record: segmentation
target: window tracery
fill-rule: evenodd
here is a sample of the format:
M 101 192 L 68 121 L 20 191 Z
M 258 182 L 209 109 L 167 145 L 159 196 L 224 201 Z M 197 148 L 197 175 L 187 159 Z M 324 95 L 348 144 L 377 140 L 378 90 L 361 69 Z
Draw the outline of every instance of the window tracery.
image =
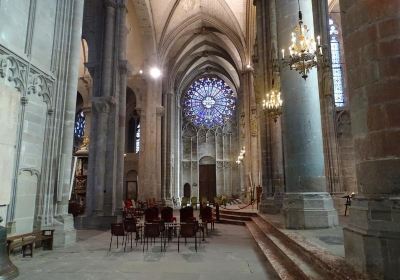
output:
M 233 91 L 225 81 L 217 77 L 201 77 L 193 82 L 183 97 L 183 113 L 186 118 L 196 126 L 200 127 L 211 128 L 224 125 L 224 123 L 232 117 L 235 109 L 236 101 Z

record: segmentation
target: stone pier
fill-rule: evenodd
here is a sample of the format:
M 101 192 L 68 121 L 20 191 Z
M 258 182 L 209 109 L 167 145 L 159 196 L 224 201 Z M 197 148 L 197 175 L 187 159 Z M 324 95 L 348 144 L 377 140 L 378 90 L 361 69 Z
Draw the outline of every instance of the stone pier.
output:
M 337 213 L 333 206 L 333 201 L 327 190 L 325 175 L 320 108 L 318 81 L 316 69 L 311 70 L 306 81 L 301 76 L 297 71 L 291 70 L 287 67 L 281 67 L 281 89 L 284 103 L 282 123 L 286 185 L 286 192 L 283 204 L 286 227 L 298 229 L 303 228 L 321 228 L 334 226 L 338 224 Z M 296 1 L 283 0 L 276 3 L 277 13 L 278 47 L 287 49 L 290 44 L 290 35 L 298 21 L 298 6 Z M 301 0 L 300 4 L 303 12 L 303 20 L 309 29 L 309 33 L 313 35 L 313 9 L 311 1 Z
M 340 1 L 341 10 L 345 11 L 342 15 L 343 39 L 349 78 L 348 82 L 353 138 L 356 157 L 356 171 L 358 187 L 358 193 L 352 203 L 350 211 L 350 224 L 344 231 L 346 260 L 360 270 L 368 273 L 375 279 L 398 279 L 400 272 L 400 130 L 400 74 L 399 70 L 400 58 L 400 1 L 367 1 L 355 0 L 353 1 Z

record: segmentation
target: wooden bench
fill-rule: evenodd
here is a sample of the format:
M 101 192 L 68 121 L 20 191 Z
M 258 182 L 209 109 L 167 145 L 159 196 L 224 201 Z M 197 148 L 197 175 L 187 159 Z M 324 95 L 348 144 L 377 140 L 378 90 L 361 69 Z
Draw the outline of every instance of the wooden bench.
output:
M 36 247 L 42 246 L 43 250 L 53 250 L 53 238 L 54 230 L 52 229 L 47 230 L 41 230 L 28 233 L 20 235 L 16 235 L 7 237 L 7 241 L 8 253 L 9 254 L 18 248 L 21 248 L 23 257 L 28 256 L 33 257 L 33 244 Z

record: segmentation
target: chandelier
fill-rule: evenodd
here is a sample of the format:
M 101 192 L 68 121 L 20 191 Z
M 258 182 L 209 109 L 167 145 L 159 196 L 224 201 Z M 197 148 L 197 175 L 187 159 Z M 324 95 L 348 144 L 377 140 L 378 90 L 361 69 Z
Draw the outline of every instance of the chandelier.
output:
M 263 101 L 262 105 L 263 107 L 266 111 L 269 117 L 273 119 L 276 123 L 278 117 L 282 114 L 282 106 L 283 102 L 281 98 L 281 93 L 278 91 L 273 89 L 268 93 L 266 93 L 266 97 Z
M 295 70 L 299 72 L 304 80 L 306 80 L 309 72 L 313 67 L 318 65 L 320 57 L 322 59 L 322 48 L 320 42 L 320 36 L 317 36 L 317 43 L 314 38 L 308 34 L 309 30 L 302 20 L 302 13 L 300 9 L 300 4 L 298 0 L 299 10 L 299 18 L 298 23 L 291 34 L 291 44 L 288 48 L 289 52 L 289 56 L 285 59 L 285 49 L 282 49 L 282 60 L 284 64 L 289 66 L 291 70 Z

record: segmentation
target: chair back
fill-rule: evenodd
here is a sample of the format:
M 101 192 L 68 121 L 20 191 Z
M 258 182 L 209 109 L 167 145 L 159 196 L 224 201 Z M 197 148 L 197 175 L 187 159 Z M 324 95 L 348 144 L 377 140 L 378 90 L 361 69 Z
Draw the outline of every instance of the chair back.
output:
M 123 236 L 125 235 L 125 231 L 123 223 L 112 223 L 111 226 L 111 234 L 115 236 Z
M 161 220 L 163 220 L 165 222 L 173 222 L 173 208 L 169 207 L 164 207 L 161 211 Z
M 155 237 L 159 237 L 161 232 L 160 225 L 159 223 L 145 223 L 144 228 L 144 237 L 155 238 Z
M 144 213 L 145 217 L 145 221 L 150 223 L 151 222 L 159 220 L 158 214 L 159 216 L 159 211 L 157 207 L 149 207 L 151 208 L 147 208 Z
M 207 221 L 212 220 L 212 208 L 208 206 L 207 206 L 200 208 L 200 214 L 201 218 L 203 221 Z
M 189 206 L 190 207 L 185 207 L 180 209 L 180 222 L 183 223 L 193 222 L 194 218 L 193 213 L 193 207 Z
M 189 237 L 193 237 L 197 234 L 196 233 L 197 228 L 195 223 L 181 223 L 180 226 L 180 236 L 183 237 L 187 238 Z
M 134 219 L 128 219 L 123 222 L 125 231 L 128 232 L 135 232 L 137 231 L 136 226 L 136 219 L 132 218 Z

